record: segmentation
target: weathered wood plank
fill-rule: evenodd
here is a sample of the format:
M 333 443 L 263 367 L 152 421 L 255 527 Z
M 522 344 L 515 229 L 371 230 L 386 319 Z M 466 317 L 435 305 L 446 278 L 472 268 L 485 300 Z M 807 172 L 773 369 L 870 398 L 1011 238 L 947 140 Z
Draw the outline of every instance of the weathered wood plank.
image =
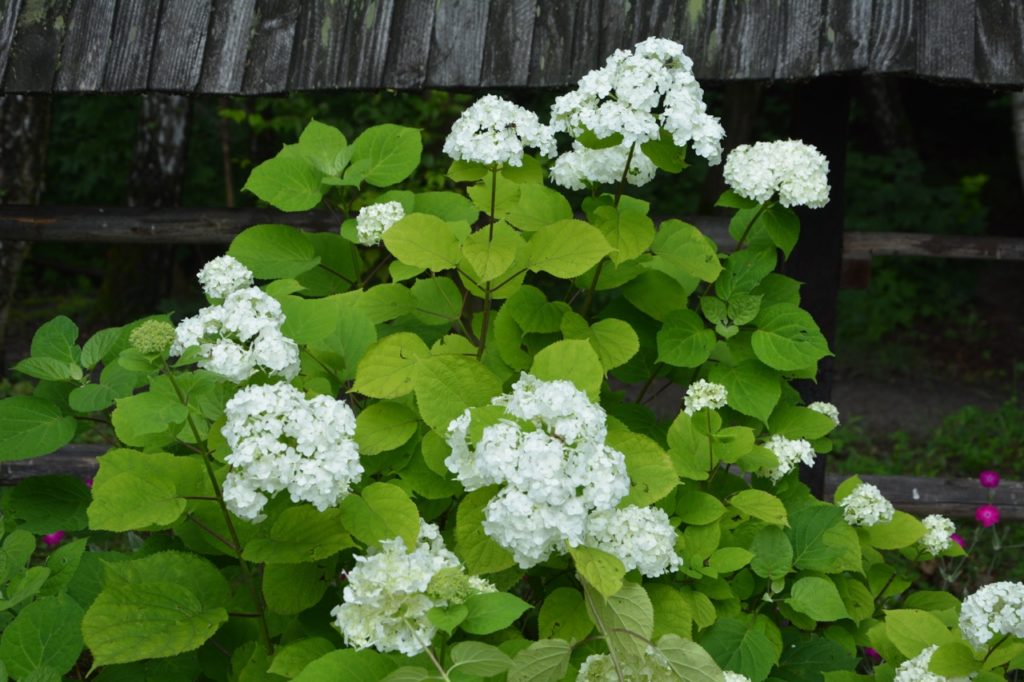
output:
M 243 94 L 262 94 L 283 92 L 288 89 L 289 69 L 300 5 L 290 0 L 256 0 L 256 17 L 252 28 L 242 89 Z
M 328 87 L 337 81 L 340 62 L 340 51 L 349 28 L 348 24 L 350 4 L 346 2 L 339 3 L 328 0 L 311 0 L 300 4 L 301 9 L 297 18 L 288 79 L 289 86 L 305 90 L 314 90 Z
M 567 0 L 563 2 L 551 3 L 541 3 L 538 7 L 533 34 L 534 38 L 531 48 L 529 86 L 534 87 L 558 87 L 566 85 L 570 81 L 564 73 L 572 58 L 573 32 L 575 28 L 574 19 L 579 0 Z
M 108 446 L 101 445 L 71 444 L 52 454 L 31 459 L 0 463 L 0 486 L 11 486 L 30 477 L 48 475 L 72 475 L 84 480 L 92 479 L 98 469 L 96 458 L 108 450 Z
M 199 82 L 212 12 L 212 0 L 164 0 L 164 6 L 159 27 L 149 81 L 149 89 L 179 92 L 193 92 Z
M 492 40 L 510 49 L 506 42 L 509 37 L 497 31 L 492 35 L 487 34 L 488 18 L 491 0 L 439 0 L 436 4 L 426 83 L 428 87 L 447 88 L 476 87 L 480 85 L 485 43 Z
M 392 35 L 401 37 L 389 40 L 384 71 L 382 77 L 382 86 L 403 89 L 414 89 L 423 87 L 426 81 L 433 30 L 435 0 L 406 0 L 398 3 L 392 14 Z
M 975 4 L 975 58 L 976 76 L 988 84 L 1013 84 L 1019 82 L 1024 50 L 1024 5 L 1018 2 L 1014 3 L 983 2 Z
M 881 256 L 893 255 L 898 256 L 938 257 L 959 259 L 1024 261 L 1024 239 L 988 236 L 935 235 L 922 233 L 862 232 L 846 232 L 844 238 L 844 253 L 850 255 Z
M 61 53 L 61 48 L 69 9 L 67 0 L 38 0 L 21 4 L 9 53 L 3 88 L 9 92 L 36 93 L 48 92 L 52 90 Z
M 871 26 L 869 48 L 869 70 L 881 73 L 895 73 L 912 72 L 916 66 L 917 54 L 915 16 L 915 0 L 886 0 L 882 2 L 874 2 L 872 6 Z
M 483 59 L 480 84 L 484 87 L 511 87 L 524 86 L 528 83 L 530 59 L 533 38 L 535 11 L 535 0 L 504 0 L 490 3 L 487 25 L 497 29 L 503 36 L 502 40 L 487 40 L 484 45 Z
M 110 50 L 116 4 L 112 2 L 102 3 L 77 2 L 72 6 L 62 52 L 62 57 L 57 76 L 56 90 L 63 92 L 85 92 L 97 90 L 102 86 L 103 75 Z
M 939 3 L 932 0 L 917 0 L 916 16 L 917 40 L 917 63 L 915 73 L 919 75 L 952 80 L 972 80 L 975 76 L 975 0 L 945 0 Z
M 861 71 L 868 68 L 872 4 L 867 2 L 851 2 L 847 0 L 828 0 L 828 5 L 825 11 L 824 23 L 825 39 L 821 46 L 821 58 L 819 69 L 820 73 L 831 73 Z
M 351 0 L 348 35 L 343 37 L 339 73 L 340 78 L 336 82 L 336 87 L 347 88 L 369 88 L 376 87 L 381 83 L 386 65 L 395 5 L 395 0 Z M 401 36 L 396 35 L 395 40 L 402 40 Z
M 117 5 L 111 41 L 111 49 L 105 65 L 103 90 L 108 92 L 144 90 L 148 87 L 149 73 L 158 25 L 159 25 L 162 0 L 120 0 Z
M 715 32 L 721 39 L 720 58 L 709 76 L 712 79 L 736 78 L 741 79 L 770 79 L 776 77 L 776 64 L 779 58 L 779 53 L 788 28 L 785 23 L 785 17 L 781 11 L 763 11 L 761 5 L 754 3 L 736 3 L 722 0 L 722 10 L 716 17 L 717 25 Z
M 13 40 L 21 5 L 21 0 L 0 0 L 0 83 L 4 83 L 4 77 L 9 58 L 11 45 Z
M 213 16 L 210 21 L 209 35 L 206 44 L 201 77 L 197 90 L 204 93 L 227 94 L 241 92 L 251 28 L 254 20 L 256 0 L 217 0 L 214 4 Z
M 807 78 L 819 75 L 821 71 L 820 59 L 822 52 L 822 46 L 827 40 L 827 24 L 821 0 L 793 0 L 783 5 L 782 9 L 785 32 L 781 34 L 782 38 L 775 65 L 775 78 Z

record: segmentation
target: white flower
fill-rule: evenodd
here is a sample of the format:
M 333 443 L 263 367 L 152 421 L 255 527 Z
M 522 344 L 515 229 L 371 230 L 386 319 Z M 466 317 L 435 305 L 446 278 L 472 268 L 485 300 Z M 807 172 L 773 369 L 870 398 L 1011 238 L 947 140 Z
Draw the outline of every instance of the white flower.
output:
M 959 625 L 965 639 L 977 650 L 983 649 L 996 636 L 1010 635 L 1024 639 L 1024 583 L 1003 581 L 986 585 L 964 600 L 960 614 Z
M 602 149 L 590 149 L 574 141 L 572 150 L 559 156 L 549 171 L 552 182 L 568 189 L 577 190 L 584 189 L 594 184 L 613 184 L 620 181 L 628 156 L 629 146 L 624 144 Z M 651 181 L 655 175 L 656 169 L 653 162 L 637 147 L 631 160 L 626 179 L 631 185 L 642 186 Z
M 953 543 L 952 536 L 955 532 L 955 525 L 953 521 L 943 515 L 933 514 L 924 518 L 922 522 L 926 529 L 926 533 L 919 541 L 921 548 L 932 555 L 937 555 L 944 551 Z
M 887 523 L 892 520 L 895 510 L 892 504 L 886 499 L 875 485 L 868 483 L 861 483 L 837 503 L 843 509 L 845 521 L 854 526 L 870 527 L 882 523 Z
M 813 402 L 807 406 L 809 409 L 822 414 L 832 419 L 836 426 L 840 426 L 839 410 L 833 403 L 819 401 L 817 402 Z
M 224 299 L 229 294 L 235 291 L 253 286 L 253 274 L 247 267 L 231 256 L 224 255 L 207 262 L 196 276 L 206 295 L 210 299 Z
M 737 673 L 729 671 L 723 671 L 724 675 L 724 682 L 751 682 L 750 678 L 749 678 L 744 675 Z
M 684 410 L 687 415 L 691 416 L 701 409 L 717 410 L 726 405 L 727 399 L 727 389 L 722 385 L 701 379 L 688 386 L 684 399 Z
M 506 487 L 487 503 L 484 510 L 483 528 L 485 533 L 501 546 L 509 550 L 520 567 L 526 569 L 545 561 L 553 553 L 564 553 L 569 546 L 575 547 L 582 544 L 587 521 L 587 512 L 581 500 L 574 498 L 560 505 L 552 505 L 534 502 L 525 492 L 513 487 Z
M 724 180 L 738 195 L 764 204 L 777 193 L 782 206 L 806 206 L 812 208 L 820 208 L 827 204 L 829 191 L 828 176 L 828 161 L 814 146 L 794 140 L 772 142 L 759 142 L 753 145 L 740 145 L 730 153 L 724 168 Z
M 622 561 L 627 571 L 637 569 L 646 577 L 653 578 L 678 569 L 683 560 L 675 553 L 676 532 L 664 510 L 654 507 L 638 507 L 632 505 L 621 509 L 592 514 L 588 520 L 585 544 L 612 554 Z
M 377 245 L 386 231 L 405 216 L 403 205 L 395 200 L 376 204 L 372 204 L 362 207 L 356 217 L 356 230 L 359 243 L 368 246 Z
M 812 445 L 806 439 L 799 439 L 795 440 L 786 438 L 780 435 L 773 435 L 765 444 L 766 448 L 774 453 L 779 463 L 777 467 L 766 472 L 773 482 L 777 482 L 801 463 L 807 466 L 813 466 L 815 459 L 815 453 Z
M 576 682 L 631 682 L 664 682 L 681 679 L 672 669 L 664 655 L 654 647 L 648 646 L 644 657 L 626 657 L 619 660 L 623 675 L 621 679 L 614 663 L 609 654 L 593 654 L 583 661 L 576 678 Z
M 536 147 L 543 156 L 551 157 L 555 152 L 555 142 L 552 130 L 547 126 L 541 124 L 536 114 L 494 95 L 486 95 L 478 100 L 463 113 L 453 126 L 443 148 L 444 153 L 453 159 L 492 165 L 521 166 L 525 147 Z
M 348 493 L 352 484 L 359 479 L 363 471 L 354 439 L 355 417 L 348 406 L 327 396 L 317 396 L 308 401 L 299 390 L 286 383 L 251 386 L 241 389 L 229 400 L 225 408 L 226 423 L 221 431 L 232 451 L 224 460 L 232 467 L 224 482 L 224 496 L 230 510 L 240 517 L 249 520 L 261 520 L 261 512 L 268 499 L 279 491 L 287 490 L 293 502 L 309 502 L 321 511 L 333 506 Z
M 901 663 L 897 669 L 893 682 L 969 682 L 974 676 L 950 678 L 933 673 L 929 671 L 929 663 L 939 645 L 932 645 L 922 650 L 917 656 Z

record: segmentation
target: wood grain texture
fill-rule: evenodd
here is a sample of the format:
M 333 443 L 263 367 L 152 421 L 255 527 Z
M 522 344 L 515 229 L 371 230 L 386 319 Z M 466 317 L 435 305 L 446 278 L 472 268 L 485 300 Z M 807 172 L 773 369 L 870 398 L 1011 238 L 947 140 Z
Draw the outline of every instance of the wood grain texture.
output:
M 975 66 L 978 78 L 987 83 L 996 84 L 1018 84 L 1024 51 L 1024 3 L 1003 3 L 989 2 L 977 4 L 975 8 Z
M 112 2 L 102 3 L 77 2 L 71 7 L 55 89 L 61 92 L 88 92 L 97 90 L 102 86 L 103 76 L 110 50 L 116 4 Z
M 117 4 L 111 41 L 110 53 L 106 61 L 103 86 L 103 90 L 109 92 L 146 90 L 148 86 L 149 72 L 157 30 L 160 20 L 161 0 L 120 0 Z
M 149 80 L 149 88 L 155 90 L 182 92 L 194 92 L 199 84 L 212 10 L 212 0 L 163 0 L 164 6 L 159 27 Z
M 339 77 L 334 86 L 342 88 L 368 88 L 379 87 L 386 67 L 395 4 L 395 0 L 352 0 L 349 16 L 349 29 L 345 35 L 341 36 L 342 44 Z
M 4 76 L 9 58 L 11 45 L 13 40 L 21 5 L 21 0 L 0 0 L 0 83 L 4 82 Z
M 487 22 L 492 34 L 507 36 L 507 39 L 485 41 L 482 62 L 480 84 L 485 87 L 515 87 L 528 85 L 530 58 L 533 40 L 535 9 L 535 0 L 504 0 L 500 2 L 491 2 Z
M 975 0 L 945 0 L 938 2 L 931 0 L 917 0 L 917 61 L 915 73 L 922 76 L 963 81 L 973 80 L 975 74 L 974 62 L 975 52 Z
M 250 35 L 255 15 L 256 0 L 218 0 L 215 4 L 210 22 L 209 33 L 206 43 L 201 77 L 197 90 L 202 93 L 221 94 L 228 94 L 240 92 L 244 75 Z
M 828 0 L 824 18 L 824 41 L 821 45 L 820 72 L 827 73 L 862 71 L 869 67 L 869 51 L 871 35 L 872 5 L 867 2 L 850 2 L 850 0 Z
M 291 0 L 256 0 L 256 9 L 246 59 L 246 65 L 242 88 L 243 94 L 260 94 L 282 92 L 288 90 L 288 78 L 297 20 L 299 15 L 299 5 Z
M 428 87 L 448 88 L 473 87 L 480 84 L 485 44 L 488 40 L 496 41 L 507 49 L 508 36 L 499 31 L 488 34 L 488 22 L 491 0 L 438 0 L 435 9 L 426 83 Z
M 401 0 L 394 9 L 391 22 L 393 39 L 389 40 L 385 65 L 381 84 L 385 87 L 400 89 L 419 89 L 426 83 L 434 20 L 434 10 L 435 0 Z
M 8 54 L 3 88 L 8 92 L 39 93 L 52 91 L 59 62 L 69 9 L 69 0 L 25 0 L 19 5 L 11 6 L 19 9 L 13 37 Z
M 885 0 L 872 3 L 872 10 L 869 49 L 869 71 L 881 73 L 911 73 L 916 66 L 917 52 L 916 43 L 917 33 L 915 23 L 915 0 Z

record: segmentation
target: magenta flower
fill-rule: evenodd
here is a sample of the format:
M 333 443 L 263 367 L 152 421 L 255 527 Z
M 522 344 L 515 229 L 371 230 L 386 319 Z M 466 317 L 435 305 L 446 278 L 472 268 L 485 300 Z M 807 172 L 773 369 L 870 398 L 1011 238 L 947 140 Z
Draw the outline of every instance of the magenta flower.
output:
M 871 663 L 876 665 L 881 663 L 884 660 L 877 650 L 871 647 L 864 647 L 864 653 L 866 657 L 871 661 Z
M 966 543 L 964 539 L 957 533 L 953 533 L 950 537 L 953 541 L 960 545 L 962 548 L 966 549 Z
M 976 519 L 983 527 L 988 528 L 998 523 L 1000 519 L 1000 512 L 997 506 L 991 505 L 982 505 L 977 508 L 975 516 Z
M 978 479 L 982 487 L 992 489 L 998 487 L 1000 481 L 1000 477 L 999 473 L 993 470 L 985 470 L 979 473 Z
M 63 539 L 65 535 L 65 531 L 56 531 L 56 532 L 42 536 L 42 541 L 48 548 L 52 548 L 59 544 Z

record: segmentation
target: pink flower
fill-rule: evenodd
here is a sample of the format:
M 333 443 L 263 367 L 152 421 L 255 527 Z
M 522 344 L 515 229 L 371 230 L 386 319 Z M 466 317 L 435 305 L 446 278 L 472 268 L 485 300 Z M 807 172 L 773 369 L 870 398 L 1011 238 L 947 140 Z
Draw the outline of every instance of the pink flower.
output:
M 883 661 L 882 657 L 877 650 L 871 647 L 864 647 L 864 654 L 872 663 L 877 665 Z
M 93 486 L 93 478 L 89 478 L 85 480 L 85 484 L 90 490 Z
M 51 534 L 43 535 L 41 539 L 47 547 L 52 548 L 59 544 L 63 539 L 65 535 L 65 531 L 57 531 Z
M 962 548 L 966 549 L 966 543 L 964 539 L 957 533 L 953 533 L 950 537 L 953 541 L 960 545 Z
M 975 516 L 976 520 L 986 528 L 990 527 L 998 523 L 1000 519 L 1000 512 L 997 506 L 991 505 L 982 505 L 977 508 Z
M 998 487 L 1000 481 L 1000 477 L 999 473 L 993 470 L 983 470 L 978 477 L 981 486 L 990 489 Z

